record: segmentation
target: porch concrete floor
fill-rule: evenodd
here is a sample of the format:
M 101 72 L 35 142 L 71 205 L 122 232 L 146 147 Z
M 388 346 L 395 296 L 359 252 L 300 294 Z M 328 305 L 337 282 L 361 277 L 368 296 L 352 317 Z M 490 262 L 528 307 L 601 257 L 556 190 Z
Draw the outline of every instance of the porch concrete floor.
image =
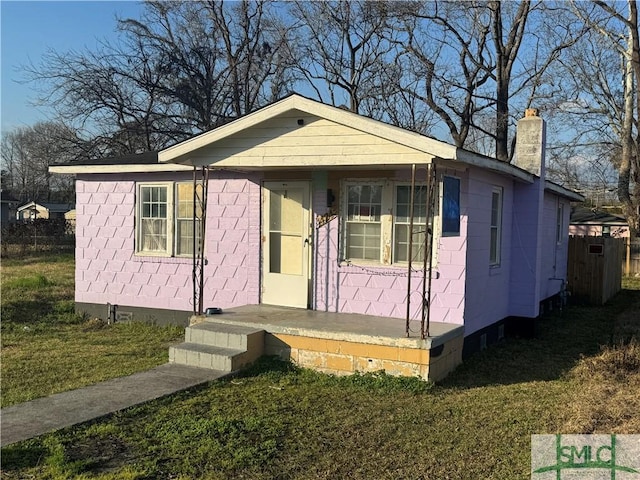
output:
M 267 332 L 381 345 L 431 349 L 440 345 L 455 337 L 462 336 L 464 332 L 463 326 L 449 323 L 430 322 L 430 336 L 422 341 L 420 337 L 420 320 L 412 320 L 410 324 L 410 337 L 406 336 L 405 320 L 401 319 L 357 314 L 334 313 L 267 305 L 249 305 L 225 309 L 222 313 L 203 317 L 197 317 L 197 321 L 206 321 L 254 327 L 263 329 Z

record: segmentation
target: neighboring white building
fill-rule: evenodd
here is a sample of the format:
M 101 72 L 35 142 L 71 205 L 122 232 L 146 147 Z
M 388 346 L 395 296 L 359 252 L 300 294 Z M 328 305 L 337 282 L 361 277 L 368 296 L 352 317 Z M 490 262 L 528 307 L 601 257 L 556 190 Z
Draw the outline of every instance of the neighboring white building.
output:
M 41 203 L 37 203 L 32 201 L 17 208 L 16 219 L 21 220 L 50 219 L 65 218 L 65 214 L 74 208 L 73 204 Z

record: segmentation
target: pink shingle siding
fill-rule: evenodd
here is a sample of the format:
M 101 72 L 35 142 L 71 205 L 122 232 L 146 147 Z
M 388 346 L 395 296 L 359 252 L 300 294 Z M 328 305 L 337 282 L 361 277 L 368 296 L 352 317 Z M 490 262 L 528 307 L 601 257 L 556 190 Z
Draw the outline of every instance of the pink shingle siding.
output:
M 93 175 L 89 177 L 80 176 L 76 184 L 78 201 L 76 231 L 76 302 L 102 304 L 111 303 L 129 306 L 188 311 L 192 310 L 192 258 L 135 255 L 135 230 L 134 223 L 136 182 L 155 181 L 189 181 L 189 174 L 150 174 L 137 176 L 117 175 Z M 205 269 L 205 305 L 227 307 L 254 303 L 258 303 L 259 289 L 260 189 L 258 180 L 215 173 L 210 180 L 207 216 L 208 230 L 206 239 L 207 265 Z

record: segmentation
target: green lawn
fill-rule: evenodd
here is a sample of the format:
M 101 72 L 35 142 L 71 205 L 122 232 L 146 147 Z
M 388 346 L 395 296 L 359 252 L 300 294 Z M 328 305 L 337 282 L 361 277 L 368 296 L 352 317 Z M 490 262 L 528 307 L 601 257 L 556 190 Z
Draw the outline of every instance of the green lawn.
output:
M 529 479 L 531 433 L 628 433 L 640 431 L 640 349 L 638 345 L 640 301 L 640 285 L 625 284 L 628 288 L 605 307 L 573 307 L 543 318 L 540 339 L 511 339 L 470 358 L 442 383 L 434 386 L 415 379 L 397 379 L 380 374 L 334 378 L 268 358 L 243 374 L 121 412 L 106 419 L 27 441 L 2 450 L 2 478 L 199 479 L 255 478 L 264 479 L 391 479 L 406 478 L 453 479 Z
M 73 293 L 74 285 L 74 257 L 70 254 L 61 254 L 2 261 L 2 367 L 2 407 L 147 369 L 166 362 L 168 358 L 168 345 L 180 339 L 184 329 L 174 327 L 158 327 L 140 324 L 124 324 L 108 325 L 95 319 L 82 318 L 74 313 Z

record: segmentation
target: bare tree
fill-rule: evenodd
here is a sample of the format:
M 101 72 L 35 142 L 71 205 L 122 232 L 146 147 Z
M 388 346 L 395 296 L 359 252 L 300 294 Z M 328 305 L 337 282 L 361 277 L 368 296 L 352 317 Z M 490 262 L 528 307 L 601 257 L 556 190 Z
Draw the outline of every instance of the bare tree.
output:
M 339 106 L 346 100 L 348 109 L 360 113 L 364 103 L 372 99 L 377 102 L 379 93 L 384 89 L 386 74 L 393 65 L 394 37 L 399 29 L 394 28 L 395 22 L 394 3 L 384 0 L 375 2 L 362 0 L 348 1 L 315 2 L 298 1 L 291 3 L 290 13 L 297 21 L 297 46 L 298 68 L 320 100 Z
M 490 107 L 493 102 L 486 93 L 482 100 L 482 88 L 491 80 L 492 72 L 489 45 L 489 27 L 490 17 L 486 8 L 477 2 L 460 3 L 444 1 L 427 2 L 413 15 L 406 17 L 405 29 L 407 34 L 406 50 L 408 54 L 404 63 L 407 74 L 400 88 L 433 111 L 445 125 L 455 145 L 464 148 L 476 114 Z
M 580 122 L 573 135 L 573 142 L 589 152 L 584 155 L 594 157 L 600 156 L 610 161 L 615 166 L 617 173 L 617 194 L 633 235 L 637 235 L 640 227 L 640 159 L 639 155 L 640 137 L 638 122 L 640 107 L 638 84 L 640 65 L 638 61 L 638 24 L 637 5 L 635 0 L 611 4 L 598 1 L 588 2 L 577 2 L 573 4 L 576 15 L 590 28 L 590 32 L 568 58 L 563 74 L 567 91 L 570 99 L 562 105 L 562 112 L 567 117 L 576 118 Z
M 424 3 L 416 15 L 408 18 L 406 28 L 408 39 L 406 44 L 408 72 L 417 81 L 410 93 L 428 106 L 439 116 L 456 146 L 482 151 L 504 161 L 509 161 L 513 155 L 514 135 L 513 127 L 521 112 L 534 102 L 551 97 L 555 88 L 548 75 L 549 69 L 567 48 L 573 45 L 583 32 L 576 24 L 566 21 L 566 10 L 550 2 L 533 3 L 529 1 L 509 2 L 472 0 L 463 2 L 437 0 Z M 492 138 L 492 148 L 487 152 L 485 138 Z
M 59 162 L 73 162 L 84 156 L 85 142 L 76 135 L 74 131 L 60 122 L 40 122 L 33 126 L 18 128 L 3 135 L 1 156 L 3 175 L 3 187 L 8 188 L 19 201 L 37 200 L 42 201 L 72 201 L 74 194 L 74 188 L 73 177 L 65 175 L 50 175 L 48 168 L 51 164 Z
M 118 25 L 122 40 L 116 44 L 103 44 L 99 50 L 92 52 L 48 52 L 42 65 L 30 68 L 31 78 L 42 83 L 46 89 L 43 100 L 55 106 L 64 119 L 88 128 L 100 145 L 106 145 L 103 154 L 113 155 L 158 149 L 219 125 L 255 109 L 283 95 L 290 87 L 290 78 L 287 74 L 291 57 L 287 40 L 287 30 L 267 8 L 272 2 L 244 0 L 227 4 L 221 1 L 177 2 L 150 1 L 145 4 L 145 9 L 140 19 L 119 19 Z

